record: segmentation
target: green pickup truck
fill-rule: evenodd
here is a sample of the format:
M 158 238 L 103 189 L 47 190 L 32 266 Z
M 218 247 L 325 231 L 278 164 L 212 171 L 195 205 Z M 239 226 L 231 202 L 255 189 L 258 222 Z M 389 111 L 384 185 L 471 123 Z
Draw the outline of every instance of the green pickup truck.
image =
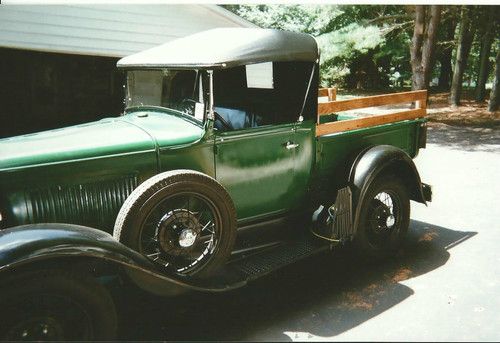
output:
M 0 294 L 10 294 L 0 301 L 2 307 L 16 299 L 42 296 L 32 285 L 38 283 L 86 308 L 87 313 L 103 312 L 102 303 L 111 304 L 98 277 L 111 273 L 124 274 L 139 286 L 158 294 L 175 294 L 181 289 L 220 291 L 238 287 L 277 268 L 336 245 L 353 245 L 361 254 L 379 259 L 397 250 L 409 226 L 410 199 L 424 204 L 431 199 L 430 187 L 422 183 L 412 159 L 426 143 L 425 109 L 426 91 L 335 101 L 319 97 L 319 52 L 315 39 L 305 34 L 263 29 L 212 29 L 120 59 L 117 65 L 126 75 L 124 110 L 123 115 L 75 126 L 0 140 Z M 0 331 L 5 338 L 62 339 L 76 338 L 109 339 L 111 314 L 78 321 L 78 326 L 55 314 L 60 303 L 41 309 L 35 307 L 9 315 Z M 415 108 L 392 114 L 365 117 L 338 113 L 349 109 L 414 101 Z M 105 300 L 98 304 L 89 299 L 89 288 Z M 286 227 L 277 236 L 271 227 Z M 85 282 L 85 290 L 71 285 Z M 258 232 L 256 241 L 249 232 Z

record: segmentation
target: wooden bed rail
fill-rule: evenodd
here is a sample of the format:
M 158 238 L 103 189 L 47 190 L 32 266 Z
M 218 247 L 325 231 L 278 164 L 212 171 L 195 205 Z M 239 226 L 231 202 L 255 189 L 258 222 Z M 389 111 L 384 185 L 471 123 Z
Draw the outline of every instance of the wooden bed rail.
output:
M 335 88 L 320 88 L 318 91 L 318 97 L 328 97 L 328 101 L 335 101 L 337 96 L 337 89 Z
M 318 120 L 316 130 L 316 136 L 320 136 L 328 134 L 351 130 L 406 120 L 410 120 L 426 116 L 426 110 L 427 90 L 415 91 L 381 95 L 358 98 L 346 100 L 332 101 L 325 103 L 318 103 Z M 335 113 L 344 111 L 385 105 L 407 103 L 411 103 L 415 101 L 415 108 L 405 110 L 390 114 L 378 115 L 338 121 L 321 124 L 319 120 L 321 115 Z

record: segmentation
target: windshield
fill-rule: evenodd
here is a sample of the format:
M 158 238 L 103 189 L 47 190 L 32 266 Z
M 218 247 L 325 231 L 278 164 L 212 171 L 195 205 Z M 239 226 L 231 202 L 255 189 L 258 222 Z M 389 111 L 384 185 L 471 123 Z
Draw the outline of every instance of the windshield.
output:
M 176 110 L 201 120 L 205 118 L 206 107 L 203 72 L 195 70 L 181 70 L 163 69 L 161 70 L 135 70 L 127 71 L 126 86 L 125 109 L 129 109 L 133 107 L 156 106 Z

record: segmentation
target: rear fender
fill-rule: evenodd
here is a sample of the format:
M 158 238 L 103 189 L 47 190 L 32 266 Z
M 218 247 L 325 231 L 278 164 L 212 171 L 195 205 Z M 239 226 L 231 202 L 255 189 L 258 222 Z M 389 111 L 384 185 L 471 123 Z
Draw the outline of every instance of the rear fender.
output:
M 228 290 L 224 287 L 214 287 L 194 282 L 185 282 L 168 276 L 159 271 L 155 264 L 137 252 L 116 241 L 110 234 L 96 229 L 70 224 L 45 223 L 19 226 L 0 231 L 0 274 L 7 271 L 14 271 L 19 268 L 42 261 L 67 260 L 72 257 L 96 259 L 111 262 L 117 265 L 124 267 L 130 277 L 139 287 L 165 296 L 174 295 L 190 290 L 210 292 L 214 292 Z
M 394 174 L 401 177 L 409 192 L 410 199 L 425 204 L 430 198 L 430 190 L 425 190 L 419 174 L 413 161 L 406 152 L 396 147 L 389 145 L 378 145 L 364 150 L 357 156 L 351 168 L 349 176 L 349 184 L 353 193 L 353 202 L 356 207 L 354 218 L 354 227 L 357 228 L 360 210 L 360 206 L 370 184 L 379 176 L 385 174 Z

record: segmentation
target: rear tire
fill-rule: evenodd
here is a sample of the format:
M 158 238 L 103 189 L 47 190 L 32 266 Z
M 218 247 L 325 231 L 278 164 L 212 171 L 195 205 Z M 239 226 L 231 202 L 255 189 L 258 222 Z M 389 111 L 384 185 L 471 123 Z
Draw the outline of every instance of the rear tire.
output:
M 358 226 L 354 242 L 359 253 L 365 257 L 379 259 L 386 258 L 396 253 L 401 246 L 406 236 L 409 227 L 410 209 L 410 205 L 408 192 L 401 180 L 395 177 L 381 177 L 372 182 L 367 191 L 366 195 L 362 201 Z
M 117 317 L 114 304 L 109 292 L 92 277 L 79 275 L 59 270 L 42 270 L 9 276 L 2 281 L 0 287 L 0 339 L 10 341 L 24 340 L 35 341 L 111 340 L 115 338 L 117 327 Z

